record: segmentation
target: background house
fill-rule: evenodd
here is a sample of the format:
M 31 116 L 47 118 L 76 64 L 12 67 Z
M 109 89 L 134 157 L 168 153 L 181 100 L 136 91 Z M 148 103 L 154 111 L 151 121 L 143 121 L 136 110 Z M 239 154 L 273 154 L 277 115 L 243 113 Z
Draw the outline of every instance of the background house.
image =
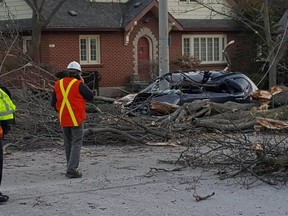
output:
M 70 0 L 65 2 L 42 32 L 39 56 L 40 65 L 44 65 L 53 73 L 65 69 L 68 63 L 73 60 L 80 62 L 83 70 L 93 73 L 97 72 L 101 75 L 100 90 L 100 95 L 107 96 L 121 94 L 119 87 L 126 87 L 132 80 L 146 81 L 158 75 L 158 37 L 159 33 L 158 18 L 159 4 L 157 0 L 124 0 L 120 1 L 96 0 Z M 222 52 L 225 45 L 232 40 L 236 41 L 235 47 L 231 49 L 231 56 L 241 42 L 241 28 L 238 23 L 213 13 L 206 8 L 200 6 L 192 0 L 168 0 L 169 14 L 169 57 L 171 62 L 184 55 L 194 56 L 201 60 L 200 69 L 204 70 L 225 68 L 226 62 Z M 6 14 L 6 19 L 13 19 L 13 23 L 21 31 L 23 52 L 27 51 L 31 42 L 31 24 L 32 10 L 25 0 L 4 0 L 1 4 L 1 15 Z M 47 15 L 53 8 L 56 0 L 50 0 L 45 3 L 43 15 Z M 243 62 L 236 62 L 232 68 L 238 70 L 245 69 L 244 59 Z M 170 64 L 170 70 L 180 69 L 174 65 Z M 13 16 L 7 17 L 7 10 Z M 220 7 L 219 3 L 214 7 Z

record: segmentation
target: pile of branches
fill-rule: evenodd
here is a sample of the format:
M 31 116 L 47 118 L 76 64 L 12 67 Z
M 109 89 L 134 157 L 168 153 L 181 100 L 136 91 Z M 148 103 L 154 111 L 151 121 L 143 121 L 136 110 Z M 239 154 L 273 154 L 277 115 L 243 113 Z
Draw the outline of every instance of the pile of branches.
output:
M 249 181 L 249 185 L 260 180 L 272 185 L 279 183 L 286 183 L 288 162 L 287 151 L 287 130 L 288 106 L 284 105 L 274 109 L 264 110 L 259 109 L 259 104 L 241 104 L 233 103 L 219 104 L 206 101 L 196 101 L 180 107 L 171 114 L 163 116 L 147 116 L 129 117 L 121 112 L 121 107 L 107 102 L 105 103 L 96 95 L 94 101 L 87 104 L 87 118 L 85 124 L 84 145 L 132 145 L 167 146 L 180 146 L 185 148 L 177 160 L 171 161 L 176 165 L 184 167 L 200 167 L 217 169 L 220 178 L 242 177 L 253 176 L 253 180 Z M 51 96 L 56 79 L 53 74 L 35 67 L 29 67 L 29 69 L 16 71 L 13 75 L 9 74 L 1 74 L 1 84 L 10 87 L 17 108 L 16 117 L 16 122 L 11 131 L 6 137 L 5 148 L 30 151 L 53 147 L 63 148 L 63 142 L 61 129 L 56 111 L 51 106 Z M 21 80 L 21 88 L 14 86 L 15 80 Z M 32 75 L 38 79 L 27 79 L 27 74 Z M 35 80 L 40 81 L 35 84 Z

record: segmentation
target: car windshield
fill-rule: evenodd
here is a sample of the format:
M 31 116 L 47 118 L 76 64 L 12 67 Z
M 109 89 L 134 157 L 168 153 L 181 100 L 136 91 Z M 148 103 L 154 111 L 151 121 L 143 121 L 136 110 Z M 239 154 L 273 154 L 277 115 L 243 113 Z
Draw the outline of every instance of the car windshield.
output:
M 171 89 L 171 82 L 170 82 L 165 79 L 161 78 L 157 78 L 156 80 L 147 87 L 140 92 L 141 93 L 145 92 L 146 93 L 164 93 L 175 92 L 175 89 Z M 162 88 L 165 87 L 167 88 Z

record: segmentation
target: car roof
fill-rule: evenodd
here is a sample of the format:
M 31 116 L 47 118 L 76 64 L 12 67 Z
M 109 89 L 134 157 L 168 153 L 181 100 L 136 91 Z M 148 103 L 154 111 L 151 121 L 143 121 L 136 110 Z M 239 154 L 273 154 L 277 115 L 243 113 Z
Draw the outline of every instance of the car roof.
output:
M 213 70 L 215 71 L 177 71 L 168 73 L 163 75 L 163 77 L 170 77 L 171 81 L 170 79 L 171 82 L 176 82 L 183 79 L 183 77 L 186 77 L 188 81 L 189 79 L 195 81 L 193 82 L 202 83 L 204 76 L 208 76 L 207 82 L 205 83 L 212 83 L 221 82 L 223 79 L 235 77 L 246 77 L 245 75 L 239 72 L 233 72 L 219 71 Z

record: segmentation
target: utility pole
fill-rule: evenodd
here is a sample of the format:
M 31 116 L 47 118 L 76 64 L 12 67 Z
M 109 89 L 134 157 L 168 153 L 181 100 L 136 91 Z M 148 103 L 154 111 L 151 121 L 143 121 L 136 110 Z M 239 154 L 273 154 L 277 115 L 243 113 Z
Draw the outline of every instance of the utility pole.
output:
M 161 76 L 164 74 L 169 72 L 169 55 L 168 36 L 169 33 L 168 28 L 168 5 L 167 0 L 159 0 L 159 75 Z M 167 88 L 168 84 L 167 82 L 165 86 L 160 86 L 160 89 L 164 89 Z

